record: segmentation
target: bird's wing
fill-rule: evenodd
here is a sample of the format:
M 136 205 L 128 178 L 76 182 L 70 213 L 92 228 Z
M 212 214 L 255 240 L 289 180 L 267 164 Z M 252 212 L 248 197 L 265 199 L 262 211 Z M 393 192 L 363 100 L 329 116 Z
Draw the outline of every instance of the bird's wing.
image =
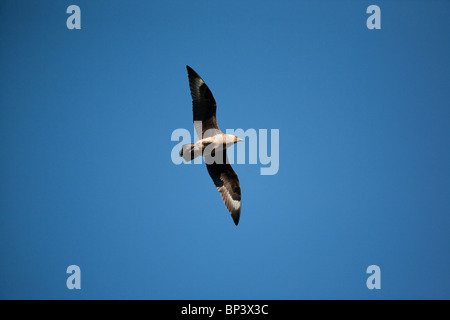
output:
M 236 226 L 238 225 L 240 217 L 241 207 L 241 192 L 239 180 L 237 175 L 230 164 L 226 155 L 226 149 L 223 154 L 224 163 L 212 163 L 206 158 L 205 160 L 208 172 L 221 195 L 223 201 L 226 207 L 230 213 Z
M 216 134 L 221 133 L 216 120 L 216 102 L 210 90 L 202 79 L 193 69 L 186 65 L 189 80 L 190 90 L 193 102 L 193 118 L 195 129 L 199 138 L 205 138 L 213 136 Z M 201 122 L 201 127 L 197 124 Z

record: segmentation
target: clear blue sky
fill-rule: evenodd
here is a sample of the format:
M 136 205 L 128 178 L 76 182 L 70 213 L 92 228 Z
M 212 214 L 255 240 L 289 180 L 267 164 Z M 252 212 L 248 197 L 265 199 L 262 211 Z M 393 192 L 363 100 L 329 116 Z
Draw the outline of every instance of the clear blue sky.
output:
M 50 1 L 0 1 L 0 299 L 379 299 L 450 298 L 450 122 L 450 23 L 450 1 Z M 235 227 L 203 165 L 173 165 L 169 154 L 176 143 L 170 140 L 173 129 L 186 128 L 193 132 L 191 102 L 185 64 L 195 69 L 210 87 L 218 104 L 218 120 L 222 129 L 280 129 L 280 167 L 277 176 L 260 176 L 260 165 L 234 165 L 242 186 L 242 213 L 239 227 Z M 73 263 L 81 268 L 81 290 L 66 289 L 66 268 Z M 66 29 L 67 7 L 73 3 L 81 7 L 81 30 Z M 366 268 L 374 264 L 381 268 L 381 290 L 366 289 Z M 366 29 L 367 9 L 372 3 L 381 7 L 381 30 Z

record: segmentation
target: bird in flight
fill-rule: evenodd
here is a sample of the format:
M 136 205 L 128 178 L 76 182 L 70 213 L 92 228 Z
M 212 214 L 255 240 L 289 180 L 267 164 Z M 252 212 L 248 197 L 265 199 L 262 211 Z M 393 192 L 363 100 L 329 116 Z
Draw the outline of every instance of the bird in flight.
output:
M 203 156 L 205 161 L 208 172 L 221 195 L 222 199 L 232 218 L 236 226 L 239 222 L 241 209 L 241 191 L 238 176 L 229 163 L 226 152 L 227 148 L 237 142 L 243 141 L 236 136 L 225 134 L 219 129 L 216 118 L 216 102 L 210 90 L 200 76 L 190 67 L 186 66 L 188 74 L 190 90 L 193 102 L 193 119 L 196 132 L 199 139 L 196 143 L 183 145 L 181 150 L 180 155 L 184 160 L 189 161 L 199 156 Z

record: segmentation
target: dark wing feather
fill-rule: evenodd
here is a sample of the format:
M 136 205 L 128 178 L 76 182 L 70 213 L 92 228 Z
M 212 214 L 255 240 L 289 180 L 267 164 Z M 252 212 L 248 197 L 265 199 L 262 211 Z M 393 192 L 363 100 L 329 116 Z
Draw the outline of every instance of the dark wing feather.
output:
M 199 121 L 201 124 L 201 131 L 198 125 L 194 125 L 197 134 L 200 139 L 212 136 L 221 132 L 218 126 L 216 118 L 216 102 L 210 90 L 202 79 L 193 69 L 188 66 L 186 66 L 188 74 L 190 89 L 193 102 L 193 118 L 194 124 Z
M 230 164 L 226 155 L 226 150 L 223 154 L 224 163 L 212 163 L 206 159 L 205 160 L 208 172 L 221 195 L 223 201 L 226 207 L 230 213 L 236 226 L 238 225 L 240 217 L 241 207 L 241 192 L 239 180 L 237 175 Z

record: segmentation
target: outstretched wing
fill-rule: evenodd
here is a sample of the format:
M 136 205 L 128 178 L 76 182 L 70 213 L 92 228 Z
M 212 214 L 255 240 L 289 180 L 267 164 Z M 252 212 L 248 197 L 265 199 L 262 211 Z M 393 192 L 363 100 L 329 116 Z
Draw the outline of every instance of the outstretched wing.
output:
M 202 79 L 193 69 L 188 66 L 186 66 L 188 74 L 191 95 L 193 102 L 193 119 L 196 132 L 200 139 L 209 137 L 219 133 L 221 133 L 216 120 L 216 102 L 210 90 Z
M 240 217 L 241 207 L 241 192 L 239 180 L 237 175 L 230 164 L 226 155 L 226 149 L 223 153 L 223 163 L 212 163 L 207 157 L 205 160 L 208 172 L 221 195 L 223 201 L 226 207 L 230 213 L 236 226 L 238 225 Z

